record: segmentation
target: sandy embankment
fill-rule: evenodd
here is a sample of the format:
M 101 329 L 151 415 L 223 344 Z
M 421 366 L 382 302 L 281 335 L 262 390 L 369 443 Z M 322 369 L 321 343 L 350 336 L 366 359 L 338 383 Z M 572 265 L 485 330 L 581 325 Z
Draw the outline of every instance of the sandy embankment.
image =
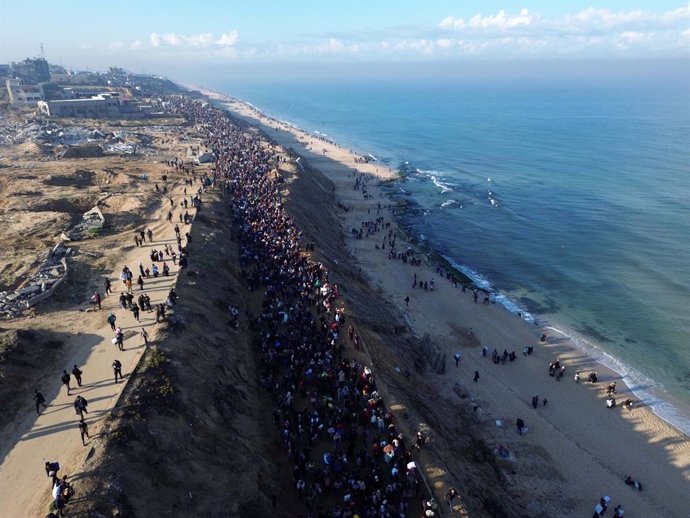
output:
M 100 204 L 110 228 L 93 239 L 68 243 L 77 251 L 70 259 L 70 276 L 55 296 L 41 303 L 35 312 L 3 323 L 3 327 L 51 333 L 60 337 L 66 345 L 45 364 L 37 362 L 35 371 L 26 366 L 21 375 L 2 381 L 23 387 L 23 394 L 17 398 L 21 405 L 16 417 L 0 431 L 0 517 L 45 516 L 51 496 L 51 484 L 42 467 L 46 461 L 58 461 L 61 466 L 60 475 L 66 475 L 75 486 L 79 498 L 86 501 L 83 480 L 93 467 L 94 456 L 109 439 L 110 414 L 145 350 L 140 333 L 145 327 L 154 344 L 162 324 L 156 322 L 155 313 L 142 311 L 137 322 L 131 311 L 120 308 L 118 297 L 124 289 L 119 277 L 123 265 L 128 265 L 138 277 L 138 264 L 151 265 L 151 249 L 162 250 L 167 243 L 172 246 L 176 243 L 173 225 L 164 220 L 170 209 L 176 218 L 185 211 L 178 206 L 184 196 L 183 174 L 172 171 L 163 161 L 176 156 L 185 157 L 189 144 L 198 144 L 197 140 L 181 137 L 188 132 L 176 122 L 164 130 L 146 130 L 158 142 L 148 155 L 112 156 L 82 160 L 41 161 L 32 157 L 32 175 L 27 177 L 19 165 L 5 168 L 5 182 L 12 174 L 25 176 L 18 184 L 46 190 L 44 182 L 70 181 L 91 175 L 95 178 L 102 176 L 91 171 L 111 171 L 107 182 L 97 185 L 75 184 L 81 195 L 108 190 L 111 195 Z M 144 279 L 144 290 L 151 298 L 152 305 L 164 303 L 181 269 L 168 259 L 170 275 Z M 86 447 L 82 445 L 73 404 L 76 395 L 81 395 L 89 401 L 86 417 L 90 435 Z M 70 396 L 61 385 L 62 370 L 70 371 L 77 364 L 83 373 L 83 385 L 79 388 L 72 377 Z M 105 320 L 109 312 L 113 313 L 124 333 L 124 350 L 120 351 L 111 341 L 114 334 Z M 61 190 L 40 192 L 40 203 L 65 202 L 73 192 L 61 185 Z M 34 386 L 41 389 L 49 406 L 36 416 L 31 397 Z M 152 229 L 153 238 L 137 248 L 134 243 L 134 230 Z M 114 359 L 121 361 L 125 382 L 114 383 L 112 365 Z M 88 300 L 96 289 L 104 296 L 100 312 L 89 305 Z M 103 288 L 103 277 L 111 279 L 113 294 L 106 297 Z M 168 187 L 166 197 L 155 192 L 154 184 Z M 32 213 L 27 210 L 20 221 L 31 221 Z M 54 230 L 46 225 L 51 241 Z M 192 227 L 181 225 L 183 234 Z M 141 292 L 135 284 L 135 298 Z M 169 200 L 174 198 L 175 206 L 171 208 Z
M 347 243 L 372 287 L 380 289 L 386 299 L 404 313 L 404 320 L 418 338 L 428 333 L 435 344 L 448 354 L 448 369 L 445 375 L 428 374 L 425 381 L 450 405 L 463 404 L 452 389 L 459 381 L 479 408 L 481 433 L 490 446 L 503 445 L 513 453 L 515 460 L 502 463 L 511 495 L 523 495 L 525 511 L 534 517 L 550 511 L 590 517 L 595 502 L 604 494 L 612 496 L 614 505 L 622 503 L 628 516 L 685 516 L 690 504 L 690 443 L 687 437 L 642 406 L 630 412 L 622 408 L 606 409 L 602 396 L 607 383 L 618 379 L 618 402 L 632 396 L 618 375 L 587 357 L 564 337 L 550 337 L 546 345 L 538 344 L 539 329 L 497 305 L 474 304 L 471 292 L 463 293 L 436 273 L 433 264 L 416 267 L 387 259 L 388 251 L 375 248 L 383 242 L 384 233 L 358 240 L 346 235 Z M 353 209 L 343 213 L 343 229 L 360 228 L 362 221 L 376 219 L 378 204 L 387 205 L 377 186 L 379 179 L 389 179 L 394 172 L 375 163 L 359 163 L 351 152 L 282 122 L 267 118 L 250 106 L 213 92 L 202 92 L 221 102 L 235 115 L 259 126 L 274 141 L 295 151 L 335 183 L 337 201 Z M 445 422 L 442 430 L 430 429 L 431 464 L 427 470 L 440 498 L 446 485 L 470 485 L 463 477 L 463 461 L 453 449 L 453 421 Z M 479 354 L 482 346 L 517 352 L 517 361 L 496 366 Z M 557 357 L 567 366 L 567 375 L 559 383 L 547 374 L 548 364 Z M 367 186 L 371 199 L 364 199 L 361 191 L 353 190 L 355 170 L 372 176 Z M 574 371 L 598 371 L 600 384 L 574 384 Z M 414 273 L 422 281 L 436 277 L 437 289 L 433 293 L 411 288 Z M 638 494 L 622 483 L 627 473 L 645 483 L 645 491 Z M 515 418 L 524 418 L 530 431 L 522 438 L 515 433 Z M 527 358 L 522 355 L 524 345 L 535 345 L 535 354 Z M 457 350 L 463 354 L 461 365 L 456 369 L 451 358 Z M 536 410 L 531 407 L 531 398 L 538 394 L 541 403 Z M 481 375 L 478 383 L 471 382 L 475 369 Z M 384 209 L 380 212 L 389 222 L 391 213 Z M 408 245 L 398 238 L 398 251 Z M 410 296 L 409 308 L 405 307 L 404 297 Z M 454 412 L 448 411 L 446 419 L 451 420 Z

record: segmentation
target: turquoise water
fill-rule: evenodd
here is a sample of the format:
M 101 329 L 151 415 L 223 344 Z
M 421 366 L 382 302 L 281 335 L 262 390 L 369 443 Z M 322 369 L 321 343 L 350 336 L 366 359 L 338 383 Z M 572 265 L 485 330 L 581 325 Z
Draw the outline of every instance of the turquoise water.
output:
M 250 102 L 267 113 L 310 131 L 317 131 L 406 173 L 394 187 L 394 195 L 411 203 L 404 219 L 409 228 L 479 281 L 501 292 L 498 300 L 511 309 L 531 314 L 538 321 L 565 331 L 592 354 L 626 376 L 626 381 L 661 415 L 689 433 L 690 417 L 684 408 L 690 408 L 690 252 L 690 96 L 687 84 L 573 86 L 555 83 L 545 86 L 478 84 L 429 85 L 422 82 L 249 84 L 220 80 L 211 87 Z

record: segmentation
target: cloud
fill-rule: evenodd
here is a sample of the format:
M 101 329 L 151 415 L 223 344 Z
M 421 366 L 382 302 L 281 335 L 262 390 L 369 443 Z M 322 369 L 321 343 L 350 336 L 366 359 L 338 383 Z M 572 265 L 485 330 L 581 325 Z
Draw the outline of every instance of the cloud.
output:
M 217 39 L 215 43 L 220 46 L 227 47 L 231 47 L 235 45 L 239 39 L 239 34 L 237 30 L 233 30 L 226 33 L 222 34 L 218 40 Z
M 211 33 L 203 33 L 195 35 L 185 35 L 173 33 L 161 34 L 155 33 L 151 33 L 149 39 L 150 46 L 155 49 L 164 48 L 195 49 L 207 49 L 214 48 L 231 47 L 235 45 L 239 38 L 239 34 L 235 29 L 226 33 L 221 34 L 219 38 L 215 39 Z
M 528 9 L 524 8 L 516 15 L 507 14 L 505 10 L 499 10 L 496 15 L 483 16 L 480 12 L 475 15 L 466 22 L 463 18 L 456 18 L 452 16 L 448 16 L 439 24 L 441 28 L 446 29 L 450 28 L 463 30 L 467 29 L 474 30 L 496 29 L 502 31 L 522 26 L 528 26 L 532 24 L 534 20 Z
M 516 14 L 500 10 L 494 15 L 485 15 L 478 13 L 468 19 L 448 15 L 440 21 L 437 27 L 442 34 L 460 36 L 457 47 L 464 52 L 474 53 L 478 51 L 527 54 L 557 55 L 581 52 L 587 53 L 595 49 L 599 52 L 616 54 L 629 50 L 638 53 L 676 54 L 680 53 L 687 54 L 687 28 L 690 23 L 690 6 L 685 6 L 677 9 L 663 12 L 655 12 L 639 10 L 616 11 L 591 7 L 578 12 L 558 17 L 546 17 L 523 8 Z
M 501 9 L 491 13 L 467 12 L 461 17 L 454 12 L 432 25 L 407 24 L 389 27 L 369 27 L 355 31 L 301 33 L 291 39 L 240 44 L 240 34 L 234 29 L 219 33 L 200 32 L 196 34 L 152 33 L 127 45 L 114 41 L 109 48 L 154 53 L 161 58 L 198 60 L 202 55 L 210 59 L 220 57 L 236 60 L 257 61 L 289 58 L 297 60 L 321 59 L 332 55 L 334 60 L 400 60 L 422 58 L 428 60 L 470 56 L 489 57 L 533 57 L 556 58 L 563 56 L 580 57 L 633 56 L 688 56 L 690 37 L 690 4 L 671 10 L 654 12 L 640 9 L 618 10 L 591 7 L 560 16 L 551 16 L 524 8 L 514 11 Z

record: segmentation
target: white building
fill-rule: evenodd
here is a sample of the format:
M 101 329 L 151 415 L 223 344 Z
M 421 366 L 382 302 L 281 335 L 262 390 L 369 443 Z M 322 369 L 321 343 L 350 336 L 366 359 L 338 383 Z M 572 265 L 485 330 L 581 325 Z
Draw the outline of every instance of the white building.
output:
M 76 99 L 54 100 L 42 102 L 38 104 L 40 110 L 50 117 L 98 118 L 117 118 L 121 116 L 120 102 L 116 97 L 105 95 L 99 95 L 85 99 Z
M 7 79 L 5 82 L 9 98 L 11 104 L 18 105 L 36 105 L 37 101 L 42 101 L 43 97 L 40 87 L 35 85 L 24 85 L 21 79 Z

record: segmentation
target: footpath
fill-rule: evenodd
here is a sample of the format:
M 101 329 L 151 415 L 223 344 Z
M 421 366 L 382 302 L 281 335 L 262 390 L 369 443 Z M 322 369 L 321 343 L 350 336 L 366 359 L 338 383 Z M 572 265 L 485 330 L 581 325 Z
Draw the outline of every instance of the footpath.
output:
M 128 252 L 116 270 L 107 275 L 112 284 L 112 295 L 105 296 L 102 279 L 98 283 L 102 298 L 101 321 L 96 329 L 74 329 L 74 353 L 55 368 L 55 374 L 39 383 L 48 405 L 38 416 L 31 409 L 18 427 L 18 431 L 12 439 L 13 446 L 0 464 L 0 516 L 13 518 L 45 516 L 48 512 L 47 505 L 51 498 L 51 479 L 46 474 L 44 467 L 46 462 L 60 462 L 59 478 L 66 475 L 76 490 L 75 499 L 83 497 L 79 492 L 78 483 L 84 464 L 96 446 L 94 439 L 101 432 L 105 419 L 116 403 L 145 349 L 141 331 L 142 326 L 148 331 L 150 341 L 155 341 L 156 319 L 155 305 L 165 303 L 171 288 L 175 286 L 179 269 L 168 256 L 166 262 L 170 268 L 169 276 L 162 276 L 162 261 L 157 262 L 161 275 L 144 279 L 144 292 L 149 295 L 154 312 L 141 311 L 138 323 L 130 310 L 123 309 L 119 303 L 119 294 L 127 290 L 120 278 L 121 269 L 127 265 L 133 274 L 134 304 L 141 291 L 135 281 L 139 274 L 139 263 L 151 269 L 151 250 L 164 250 L 168 244 L 178 253 L 174 226 L 179 224 L 183 246 L 187 243 L 184 237 L 191 227 L 179 222 L 183 185 L 168 193 L 139 227 L 152 230 L 153 239 Z M 86 447 L 82 444 L 74 402 L 79 394 L 88 401 L 88 412 L 85 416 L 91 438 L 86 440 Z M 72 375 L 70 396 L 60 380 L 64 368 L 71 374 L 73 364 L 83 371 L 81 388 Z M 107 321 L 110 311 L 117 317 L 116 325 L 124 331 L 124 351 L 120 351 L 112 341 L 115 335 Z M 121 362 L 124 380 L 115 383 L 112 365 L 115 358 Z M 168 195 L 175 201 L 172 224 L 166 220 L 170 206 Z M 133 244 L 133 233 L 123 233 L 123 245 Z M 189 207 L 188 212 L 193 215 L 195 210 Z M 69 504 L 65 509 L 69 515 Z

